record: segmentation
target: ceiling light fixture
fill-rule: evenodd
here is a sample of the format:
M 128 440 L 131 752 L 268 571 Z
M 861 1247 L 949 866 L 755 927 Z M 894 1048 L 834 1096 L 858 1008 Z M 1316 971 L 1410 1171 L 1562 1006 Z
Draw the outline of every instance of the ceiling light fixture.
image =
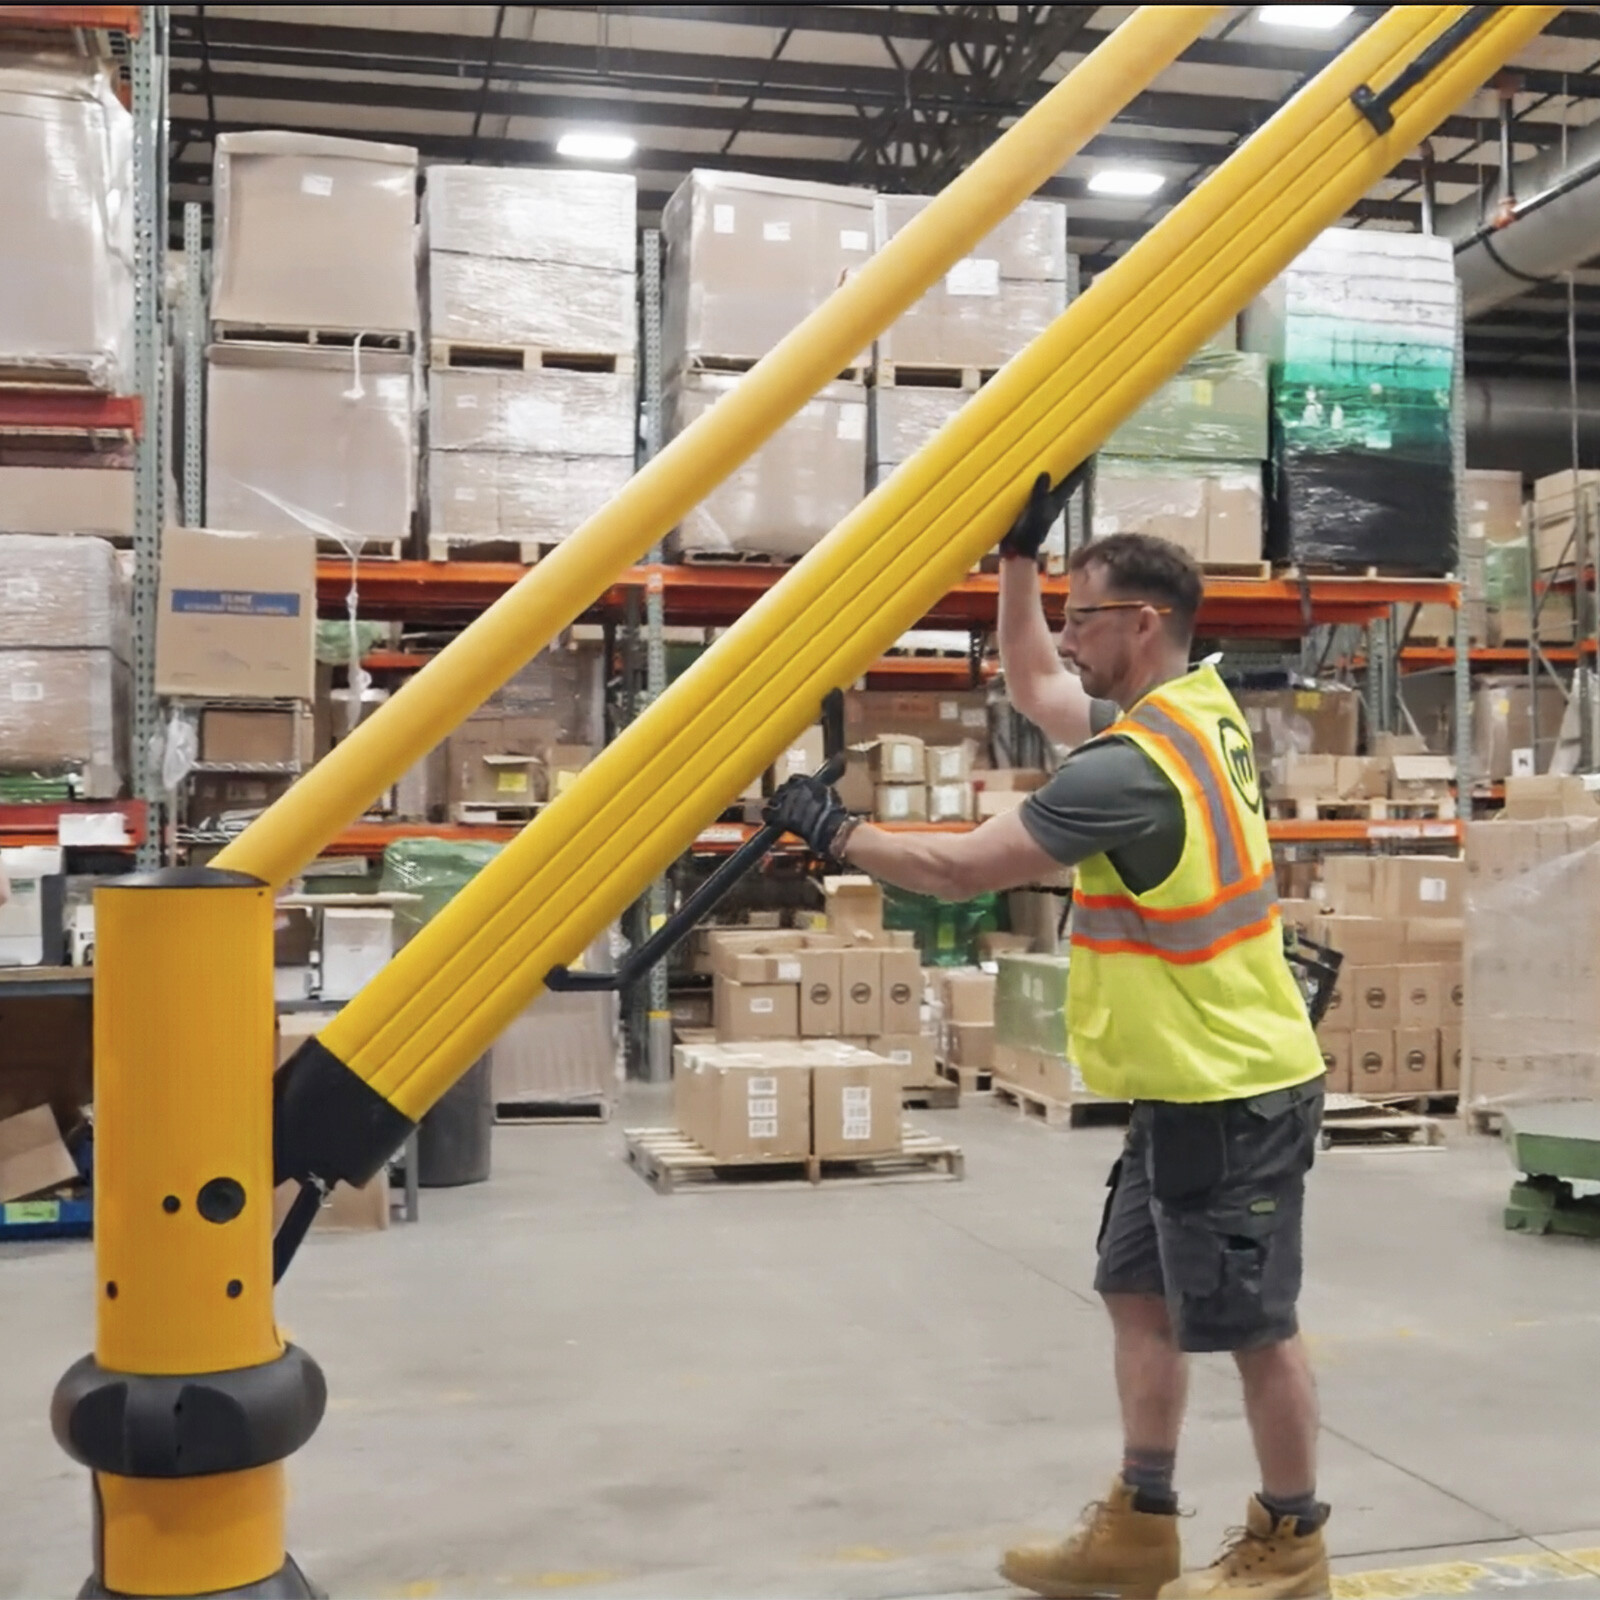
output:
M 1127 168 L 1103 168 L 1089 178 L 1087 186 L 1090 192 L 1099 195 L 1126 198 L 1146 198 L 1156 193 L 1165 183 L 1165 177 L 1160 173 L 1148 170 Z
M 607 161 L 622 161 L 628 159 L 636 150 L 636 141 L 628 135 L 594 130 L 573 130 L 561 135 L 555 150 L 559 156 L 577 159 Z
M 1257 8 L 1257 19 L 1268 26 L 1311 31 L 1329 31 L 1339 26 L 1352 14 L 1353 6 L 1332 4 L 1308 4 L 1304 5 L 1266 5 Z

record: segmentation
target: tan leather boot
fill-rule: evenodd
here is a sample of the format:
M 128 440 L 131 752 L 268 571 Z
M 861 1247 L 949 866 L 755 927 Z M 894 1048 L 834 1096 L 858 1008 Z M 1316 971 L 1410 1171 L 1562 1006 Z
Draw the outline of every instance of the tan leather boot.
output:
M 999 1569 L 1002 1578 L 1049 1600 L 1151 1600 L 1182 1570 L 1177 1514 L 1151 1514 L 1134 1509 L 1134 1491 L 1118 1478 L 1104 1499 L 1087 1507 L 1077 1532 L 1055 1545 L 1020 1547 L 1007 1551 Z
M 1329 1567 L 1322 1529 L 1299 1535 L 1294 1517 L 1275 1521 L 1259 1498 L 1251 1497 L 1245 1528 L 1235 1530 L 1212 1567 L 1184 1575 L 1160 1590 L 1161 1600 L 1324 1600 L 1331 1592 Z

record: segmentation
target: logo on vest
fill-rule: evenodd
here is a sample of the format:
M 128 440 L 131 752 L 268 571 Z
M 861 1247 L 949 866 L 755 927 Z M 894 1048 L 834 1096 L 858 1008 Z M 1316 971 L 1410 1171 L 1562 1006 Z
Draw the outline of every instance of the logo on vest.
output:
M 1238 796 L 1251 811 L 1259 814 L 1261 810 L 1261 796 L 1251 737 L 1230 718 L 1220 718 L 1218 724 L 1218 736 L 1229 777 Z

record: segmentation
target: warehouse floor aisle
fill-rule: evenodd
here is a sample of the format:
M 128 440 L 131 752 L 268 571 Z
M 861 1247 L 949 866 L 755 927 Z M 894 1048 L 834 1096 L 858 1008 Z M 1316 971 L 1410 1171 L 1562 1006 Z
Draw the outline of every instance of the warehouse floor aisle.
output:
M 996 1589 L 994 1554 L 1007 1540 L 1055 1531 L 1102 1489 L 1118 1458 L 1107 1330 L 1091 1291 L 1092 1243 L 1116 1132 L 1049 1132 L 979 1104 L 914 1119 L 960 1139 L 969 1153 L 966 1183 L 658 1196 L 620 1161 L 620 1127 L 501 1128 L 489 1187 L 426 1193 L 420 1227 L 311 1240 L 279 1298 L 284 1326 L 324 1364 L 333 1397 L 323 1429 L 292 1466 L 291 1543 L 308 1571 L 336 1596 L 526 1595 L 569 1586 L 600 1597 L 932 1595 Z M 1306 1317 L 1321 1375 L 1326 1425 L 1322 1490 L 1337 1508 L 1330 1536 L 1347 1571 L 1437 1567 L 1347 1586 L 1366 1599 L 1470 1592 L 1600 1596 L 1600 1493 L 1600 1386 L 1592 1381 L 1600 1323 L 1600 1254 L 1580 1243 L 1512 1237 L 1498 1223 L 1511 1172 L 1498 1145 L 1455 1134 L 1449 1152 L 1327 1155 L 1315 1176 Z M 0 1596 L 70 1594 L 85 1575 L 89 1511 L 83 1476 L 53 1446 L 45 1414 L 51 1384 L 91 1338 L 92 1286 L 86 1247 L 35 1246 L 0 1260 Z M 1207 1558 L 1254 1484 L 1231 1364 L 1198 1362 L 1179 1483 L 1197 1514 L 1184 1531 L 1190 1559 Z M 660 1100 L 640 1091 L 626 1121 L 661 1121 Z M 1555 1562 L 1547 1550 L 1578 1552 L 1579 1567 Z

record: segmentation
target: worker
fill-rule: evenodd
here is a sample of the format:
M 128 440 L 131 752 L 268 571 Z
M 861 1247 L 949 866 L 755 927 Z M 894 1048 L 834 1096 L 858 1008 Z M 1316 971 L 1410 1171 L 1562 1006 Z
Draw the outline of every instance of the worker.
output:
M 1012 1583 L 1046 1597 L 1302 1597 L 1327 1595 L 1329 1576 L 1315 1477 L 1317 1394 L 1297 1323 L 1304 1182 L 1320 1135 L 1323 1065 L 1304 1003 L 1285 958 L 1267 828 L 1246 720 L 1213 667 L 1188 659 L 1204 583 L 1193 560 L 1160 538 L 1116 533 L 1075 551 L 1064 626 L 1054 641 L 1042 609 L 1038 555 L 1061 498 L 1043 475 L 1000 547 L 999 639 L 1006 684 L 1015 707 L 1071 753 L 1025 804 L 966 833 L 892 832 L 848 815 L 830 788 L 809 777 L 789 779 L 768 803 L 767 819 L 804 839 L 818 855 L 906 890 L 953 901 L 1048 880 L 1064 865 L 1076 867 L 1067 1004 L 1069 1050 L 1089 1090 L 1133 1107 L 1099 1231 L 1096 1287 L 1109 1312 L 1125 1448 L 1119 1477 L 1063 1543 L 1007 1551 L 1000 1572 Z M 1262 1478 L 1244 1521 L 1210 1568 L 1182 1576 L 1174 1466 L 1185 1406 L 1187 1352 L 1232 1352 Z

